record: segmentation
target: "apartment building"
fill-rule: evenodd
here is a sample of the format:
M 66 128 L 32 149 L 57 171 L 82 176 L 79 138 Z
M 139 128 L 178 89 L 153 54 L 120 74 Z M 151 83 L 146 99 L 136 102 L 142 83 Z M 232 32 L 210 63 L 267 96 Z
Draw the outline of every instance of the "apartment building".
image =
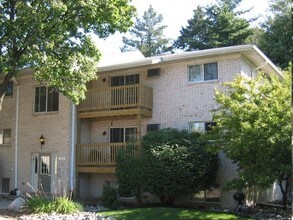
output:
M 98 79 L 89 83 L 86 98 L 76 107 L 65 97 L 51 89 L 32 80 L 32 72 L 28 69 L 23 71 L 14 81 L 10 90 L 11 95 L 6 96 L 0 116 L 0 189 L 2 193 L 6 193 L 15 188 L 25 191 L 29 190 L 26 182 L 37 188 L 42 188 L 47 192 L 75 190 L 75 195 L 85 198 L 101 196 L 103 184 L 107 181 L 114 185 L 118 184 L 115 172 L 115 162 L 117 151 L 126 146 L 128 141 L 134 141 L 139 144 L 142 137 L 146 132 L 169 127 L 180 129 L 196 130 L 205 131 L 212 122 L 212 111 L 217 105 L 214 99 L 214 88 L 221 88 L 221 83 L 232 80 L 238 74 L 244 74 L 251 77 L 255 76 L 259 70 L 271 74 L 281 74 L 277 67 L 257 48 L 251 45 L 237 46 L 174 54 L 145 58 L 140 54 L 132 52 L 117 56 L 112 56 L 101 61 L 98 73 Z M 233 192 L 225 192 L 221 190 L 225 183 L 237 176 L 236 167 L 225 156 L 220 154 L 221 164 L 216 183 L 213 188 L 185 198 L 185 202 L 213 203 L 225 207 L 234 205 Z
M 33 80 L 31 69 L 25 69 L 11 82 L 3 102 L 3 108 L 0 114 L 0 189 L 1 193 L 8 193 L 16 188 L 24 192 L 29 191 L 33 191 L 32 187 L 35 189 L 41 189 L 46 192 L 59 192 L 71 189 L 70 182 L 70 175 L 73 176 L 74 168 L 72 153 L 74 149 L 74 145 L 72 141 L 72 117 L 76 115 L 72 113 L 71 103 L 68 99 L 57 92 Z

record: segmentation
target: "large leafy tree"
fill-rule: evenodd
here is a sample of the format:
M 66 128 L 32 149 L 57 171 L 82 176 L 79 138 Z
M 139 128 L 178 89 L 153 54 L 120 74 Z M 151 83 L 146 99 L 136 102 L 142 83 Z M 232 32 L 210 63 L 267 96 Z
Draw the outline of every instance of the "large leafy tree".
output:
M 170 45 L 170 39 L 165 37 L 164 36 L 163 32 L 167 25 L 162 25 L 163 17 L 161 14 L 157 14 L 154 10 L 152 6 L 150 5 L 147 11 L 146 10 L 141 18 L 136 18 L 136 21 L 133 27 L 129 31 L 129 37 L 124 36 L 122 39 L 124 45 L 121 50 L 126 51 L 137 49 L 141 51 L 144 56 L 148 57 L 166 52 L 171 50 Z
M 262 24 L 262 28 L 264 32 L 261 36 L 258 45 L 263 52 L 267 54 L 267 55 L 275 64 L 279 65 L 283 69 L 287 68 L 292 58 L 292 50 L 293 46 L 292 39 L 293 34 L 292 17 L 292 7 L 293 5 L 291 0 L 275 0 L 270 6 L 270 11 L 272 12 L 272 16 L 269 16 L 266 21 Z
M 184 130 L 179 130 L 170 128 L 148 133 L 142 138 L 142 146 L 140 158 L 129 158 L 129 154 L 123 153 L 118 156 L 117 167 L 117 175 L 119 184 L 120 192 L 130 194 L 132 193 L 138 197 L 141 191 L 148 192 L 158 197 L 164 205 L 172 205 L 176 198 L 183 195 L 189 195 L 197 191 L 210 187 L 215 181 L 218 168 L 218 159 L 216 155 L 206 151 L 205 143 L 199 139 L 200 135 L 197 133 L 190 133 Z
M 232 82 L 225 83 L 226 88 L 228 88 L 225 92 L 221 91 L 216 91 L 215 97 L 220 107 L 214 113 L 213 119 L 217 124 L 212 134 L 217 150 L 223 150 L 228 157 L 238 164 L 239 168 L 239 176 L 229 184 L 229 188 L 235 188 L 256 187 L 267 188 L 277 181 L 283 194 L 283 204 L 287 204 L 287 196 L 291 174 L 291 123 L 290 106 L 291 84 L 289 77 L 289 73 L 284 75 L 284 79 L 273 75 L 269 77 L 261 73 L 255 78 L 251 78 L 239 76 Z
M 204 7 L 199 6 L 194 10 L 194 14 L 192 19 L 188 20 L 188 25 L 180 30 L 180 35 L 174 44 L 174 47 L 188 51 L 205 49 L 244 44 L 247 42 L 249 36 L 253 34 L 253 30 L 249 26 L 249 21 L 239 16 L 247 12 L 248 11 L 236 11 L 237 7 L 242 0 L 218 0 L 216 4 L 211 5 Z
M 77 103 L 80 99 L 85 97 L 86 88 L 85 84 L 96 77 L 97 64 L 100 54 L 97 48 L 94 44 L 89 34 L 95 34 L 103 38 L 116 31 L 126 32 L 128 27 L 132 25 L 131 19 L 134 14 L 134 10 L 133 6 L 128 5 L 128 0 L 93 0 L 89 1 L 77 0 L 58 0 L 54 1 L 50 0 L 25 0 L 21 1 L 13 0 L 0 0 L 0 72 L 4 78 L 0 86 L 0 97 L 3 99 L 7 85 L 12 77 L 16 76 L 21 69 L 28 67 L 34 69 L 34 76 L 38 81 L 45 82 Z

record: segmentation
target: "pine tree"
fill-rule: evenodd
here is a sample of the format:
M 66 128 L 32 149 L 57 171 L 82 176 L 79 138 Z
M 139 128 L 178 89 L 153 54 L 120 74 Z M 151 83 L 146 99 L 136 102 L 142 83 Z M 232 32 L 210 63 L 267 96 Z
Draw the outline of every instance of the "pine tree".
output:
M 160 13 L 158 16 L 151 5 L 150 5 L 147 11 L 146 10 L 141 18 L 136 18 L 136 21 L 133 27 L 129 31 L 130 37 L 126 37 L 124 36 L 122 40 L 124 44 L 123 48 L 121 48 L 121 51 L 128 51 L 138 49 L 147 57 L 153 56 L 159 54 L 170 51 L 172 49 L 168 46 L 170 43 L 171 39 L 165 38 L 163 34 L 164 29 L 168 26 L 162 25 L 163 17 Z
M 275 64 L 279 65 L 283 69 L 287 67 L 292 58 L 292 46 L 293 48 L 292 39 L 293 32 L 292 29 L 292 2 L 289 0 L 277 0 L 270 6 L 270 10 L 274 16 L 268 17 L 266 21 L 261 25 L 264 30 L 264 34 L 260 38 L 259 47 Z
M 175 42 L 174 47 L 185 50 L 189 51 L 193 50 L 197 50 L 227 46 L 239 45 L 244 44 L 247 42 L 249 36 L 253 35 L 253 30 L 249 26 L 249 21 L 243 18 L 238 17 L 248 11 L 236 11 L 236 8 L 242 0 L 219 0 L 216 4 L 204 7 L 199 6 L 194 10 L 194 14 L 192 19 L 188 20 L 188 26 L 182 28 L 179 34 L 181 34 Z

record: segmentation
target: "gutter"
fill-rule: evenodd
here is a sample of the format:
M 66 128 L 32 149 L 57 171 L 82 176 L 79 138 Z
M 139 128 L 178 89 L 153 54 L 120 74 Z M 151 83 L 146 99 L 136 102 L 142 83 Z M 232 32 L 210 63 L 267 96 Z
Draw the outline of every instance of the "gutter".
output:
M 71 157 L 70 164 L 70 189 L 71 195 L 70 195 L 71 197 L 74 189 L 75 181 L 75 146 L 76 139 L 75 141 L 76 131 L 76 105 L 73 103 L 71 103 L 71 146 L 70 159 Z
M 267 65 L 270 69 L 276 72 L 279 76 L 283 77 L 281 72 L 262 52 L 254 45 L 241 45 L 239 46 L 233 46 L 218 48 L 209 49 L 194 51 L 180 53 L 176 54 L 162 55 L 151 57 L 135 61 L 113 65 L 107 65 L 99 67 L 98 72 L 111 71 L 124 69 L 138 67 L 149 66 L 157 64 L 175 61 L 179 61 L 189 59 L 193 59 L 210 56 L 219 55 L 238 53 L 241 54 L 247 52 L 251 52 L 259 56 L 263 61 L 264 65 L 261 64 L 260 68 L 261 68 Z
M 283 78 L 283 74 L 281 70 L 272 63 L 265 55 L 266 54 L 263 54 L 254 44 L 252 47 L 255 52 L 263 59 L 265 63 L 260 67 L 257 69 L 264 67 L 262 66 L 268 65 L 282 78 Z
M 12 78 L 13 82 L 17 85 L 16 102 L 16 108 L 15 131 L 15 169 L 14 167 L 15 172 L 14 181 L 14 186 L 16 190 L 18 187 L 18 151 L 19 139 L 18 135 L 19 131 L 19 86 L 20 86 L 18 82 L 17 82 L 15 78 Z

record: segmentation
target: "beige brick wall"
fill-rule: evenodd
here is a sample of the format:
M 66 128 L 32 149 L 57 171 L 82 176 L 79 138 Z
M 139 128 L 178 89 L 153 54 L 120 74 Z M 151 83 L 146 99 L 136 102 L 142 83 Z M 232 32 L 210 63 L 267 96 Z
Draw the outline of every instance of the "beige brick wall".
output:
M 0 111 L 0 129 L 12 129 L 11 132 L 12 130 L 11 136 L 12 136 L 10 145 L 0 145 L 0 177 L 3 178 L 9 178 L 10 182 L 10 189 L 14 189 L 14 170 L 15 164 L 14 166 L 15 161 L 14 158 L 15 150 L 14 146 L 15 142 L 15 128 L 14 130 L 15 124 L 15 108 L 16 98 L 15 100 L 16 94 L 16 88 L 14 85 L 14 92 L 13 96 L 9 96 L 4 98 L 2 111 Z
M 91 88 L 109 86 L 110 78 L 109 74 L 113 76 L 124 74 L 132 74 L 139 73 L 140 77 L 141 83 L 149 86 L 153 88 L 153 113 L 152 118 L 147 118 L 142 120 L 142 134 L 146 134 L 146 126 L 150 123 L 159 123 L 163 129 L 169 127 L 181 129 L 188 129 L 188 122 L 203 122 L 212 120 L 212 115 L 210 111 L 216 107 L 216 103 L 214 99 L 214 88 L 220 88 L 220 82 L 230 81 L 234 78 L 236 73 L 241 73 L 243 68 L 246 73 L 249 69 L 249 65 L 242 61 L 240 56 L 236 55 L 234 56 L 217 58 L 193 60 L 167 64 L 156 66 L 161 68 L 161 76 L 147 78 L 147 67 L 116 71 L 110 73 L 101 73 L 98 80 L 91 83 Z M 82 141 L 86 137 L 91 139 L 91 143 L 105 142 L 109 142 L 109 129 L 112 127 L 128 127 L 137 125 L 137 121 L 134 117 L 133 119 L 105 120 L 106 121 L 92 120 L 90 123 L 91 130 L 82 131 Z M 194 83 L 188 83 L 188 65 L 207 63 L 209 62 L 218 62 L 219 76 L 219 80 Z M 220 154 L 221 164 L 217 181 L 221 187 L 229 180 L 235 177 L 236 173 L 236 166 L 222 154 Z M 98 197 L 101 196 L 101 191 L 96 188 L 102 185 L 107 177 L 98 174 L 90 176 L 90 194 Z M 233 192 L 222 192 L 221 197 L 221 204 L 226 207 L 235 205 L 232 199 Z M 90 127 L 87 120 L 85 123 L 88 129 Z M 107 135 L 102 135 L 105 130 Z M 101 79 L 105 79 L 103 83 Z
M 19 121 L 19 130 L 18 134 L 19 138 L 18 167 L 18 188 L 22 191 L 29 191 L 25 183 L 32 181 L 32 153 L 53 153 L 53 159 L 52 161 L 53 165 L 52 175 L 54 188 L 68 188 L 70 170 L 70 140 L 71 136 L 70 129 L 71 124 L 70 103 L 68 99 L 61 95 L 59 97 L 59 111 L 50 113 L 34 113 L 34 87 L 39 84 L 32 80 L 31 75 L 27 75 L 18 78 L 17 80 L 20 86 Z M 4 101 L 3 109 L 0 113 L 0 127 L 8 127 L 12 128 L 12 146 L 5 148 L 10 150 L 5 153 L 10 155 L 6 158 L 0 158 L 1 162 L 9 165 L 4 169 L 9 171 L 9 175 L 11 179 L 11 189 L 14 189 L 14 167 L 12 161 L 14 164 L 15 141 L 15 120 L 16 86 L 14 86 L 14 93 L 13 97 Z M 45 139 L 45 145 L 41 148 L 39 139 L 42 134 Z M 4 148 L 0 146 L 0 152 Z M 0 155 L 5 155 L 2 151 Z

